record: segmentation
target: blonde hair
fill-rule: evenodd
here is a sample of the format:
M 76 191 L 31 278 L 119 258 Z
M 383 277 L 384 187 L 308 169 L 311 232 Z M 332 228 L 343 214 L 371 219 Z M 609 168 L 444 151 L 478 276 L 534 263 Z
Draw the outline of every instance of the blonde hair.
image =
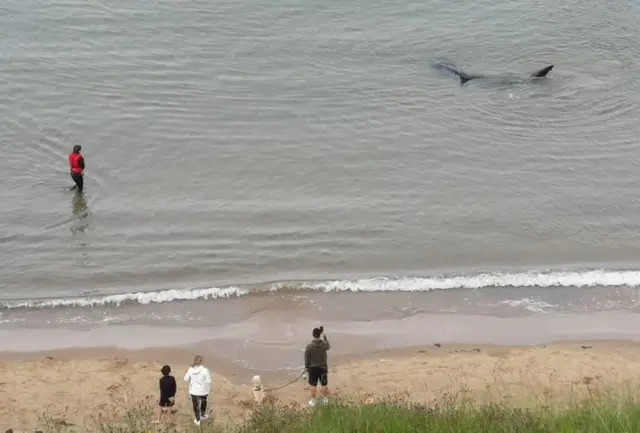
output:
M 202 356 L 198 355 L 196 355 L 194 359 L 193 364 L 194 366 L 201 365 L 203 361 L 203 360 Z

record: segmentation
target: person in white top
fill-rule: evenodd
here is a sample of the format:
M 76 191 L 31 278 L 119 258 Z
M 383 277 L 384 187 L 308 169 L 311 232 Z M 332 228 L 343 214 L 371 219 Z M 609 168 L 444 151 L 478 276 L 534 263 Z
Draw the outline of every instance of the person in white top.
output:
M 212 381 L 210 372 L 207 368 L 203 366 L 203 359 L 200 355 L 196 356 L 192 365 L 187 371 L 184 377 L 184 381 L 189 383 L 189 393 L 191 397 L 195 417 L 194 422 L 196 425 L 200 425 L 201 420 L 206 420 L 208 417 L 206 413 L 207 405 L 207 398 L 210 391 L 211 383 Z

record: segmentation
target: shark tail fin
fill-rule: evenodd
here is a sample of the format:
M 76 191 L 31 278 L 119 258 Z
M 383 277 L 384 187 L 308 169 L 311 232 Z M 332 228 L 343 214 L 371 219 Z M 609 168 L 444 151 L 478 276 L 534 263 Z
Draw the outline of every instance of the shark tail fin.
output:
M 454 67 L 444 63 L 439 63 L 435 65 L 439 69 L 443 69 L 458 76 L 460 80 L 461 85 L 463 85 L 467 82 L 474 78 L 474 77 L 469 75 Z
M 531 77 L 539 78 L 544 77 L 553 69 L 554 65 L 548 65 L 550 66 L 546 66 L 546 67 L 536 71 L 531 74 Z
M 461 72 L 458 74 L 460 78 L 460 84 L 463 85 L 467 82 L 473 79 L 474 77 L 468 75 L 462 72 Z

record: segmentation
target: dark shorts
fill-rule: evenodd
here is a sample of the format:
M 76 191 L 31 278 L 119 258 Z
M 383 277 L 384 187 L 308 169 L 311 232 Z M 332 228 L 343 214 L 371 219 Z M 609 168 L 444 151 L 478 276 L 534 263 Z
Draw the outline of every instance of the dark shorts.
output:
M 172 401 L 168 399 L 161 398 L 159 401 L 159 406 L 162 408 L 170 408 L 174 406 L 174 401 Z
M 309 385 L 313 386 L 317 386 L 318 382 L 320 382 L 321 386 L 328 386 L 328 369 L 321 367 L 310 367 L 308 370 L 308 381 Z

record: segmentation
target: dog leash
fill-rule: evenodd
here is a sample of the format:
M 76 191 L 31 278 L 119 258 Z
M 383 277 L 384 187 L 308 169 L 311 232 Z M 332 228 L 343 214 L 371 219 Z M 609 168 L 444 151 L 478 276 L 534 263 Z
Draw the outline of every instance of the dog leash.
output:
M 293 384 L 303 377 L 307 370 L 305 368 L 300 375 L 293 380 L 287 383 L 286 384 L 276 388 L 268 389 L 263 390 L 263 392 L 273 392 L 284 388 Z

